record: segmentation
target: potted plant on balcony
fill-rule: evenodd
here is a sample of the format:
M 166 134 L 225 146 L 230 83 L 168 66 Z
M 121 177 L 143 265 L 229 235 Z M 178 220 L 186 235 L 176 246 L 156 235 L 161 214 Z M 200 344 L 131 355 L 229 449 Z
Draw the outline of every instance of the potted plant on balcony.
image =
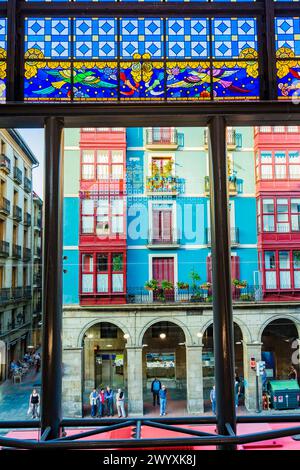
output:
M 153 279 L 152 279 L 148 281 L 147 281 L 144 286 L 147 291 L 157 291 L 159 286 L 159 284 L 157 280 Z
M 189 288 L 189 284 L 184 282 L 179 282 L 181 281 L 177 282 L 177 288 L 181 290 L 188 290 Z
M 193 269 L 192 270 L 189 275 L 189 278 L 190 276 L 192 282 L 191 285 L 191 292 L 192 290 L 191 301 L 194 302 L 198 302 L 203 300 L 199 286 L 197 283 L 198 282 L 199 282 L 201 278 L 199 274 Z
M 201 289 L 205 290 L 209 290 L 212 286 L 212 284 L 211 283 L 207 281 L 208 282 L 203 283 L 200 287 L 201 287 Z
M 247 282 L 248 281 L 244 280 L 233 279 L 232 282 L 233 286 L 237 288 L 238 289 L 242 289 L 246 287 L 247 287 Z

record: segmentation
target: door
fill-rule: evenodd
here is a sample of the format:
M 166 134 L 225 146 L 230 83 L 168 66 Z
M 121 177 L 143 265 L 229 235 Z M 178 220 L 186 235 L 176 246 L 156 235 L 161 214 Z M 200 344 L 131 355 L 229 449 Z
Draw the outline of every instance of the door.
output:
M 161 209 L 157 210 L 157 209 L 153 210 L 153 243 L 163 243 L 167 244 L 172 242 L 172 208 L 168 209 Z
M 174 286 L 174 257 L 154 257 L 152 261 L 152 267 L 153 279 L 157 280 L 160 285 L 162 281 L 167 281 L 171 282 Z M 163 292 L 159 291 L 160 292 L 154 292 L 154 300 L 159 300 L 159 296 L 161 296 L 161 300 L 174 300 L 174 289 L 168 290 Z

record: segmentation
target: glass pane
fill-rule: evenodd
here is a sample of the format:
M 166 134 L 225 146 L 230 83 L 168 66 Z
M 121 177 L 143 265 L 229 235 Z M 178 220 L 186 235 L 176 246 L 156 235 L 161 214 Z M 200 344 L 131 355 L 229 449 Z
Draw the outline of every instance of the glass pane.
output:
M 291 288 L 291 278 L 290 271 L 280 271 L 280 287 L 283 289 L 287 289 Z
M 290 267 L 289 252 L 285 252 L 281 251 L 279 253 L 279 268 L 282 269 L 289 269 Z
M 93 270 L 93 255 L 85 254 L 82 257 L 82 267 L 83 271 L 88 272 L 92 272 Z
M 300 229 L 300 215 L 291 215 L 291 221 L 292 227 L 292 231 L 299 231 Z
M 97 292 L 101 293 L 105 293 L 108 292 L 108 274 L 97 274 Z
M 274 200 L 272 199 L 263 199 L 263 213 L 266 214 L 273 214 L 274 212 Z
M 124 158 L 122 150 L 112 150 L 112 163 L 123 163 L 123 158 Z
M 87 180 L 91 179 L 94 179 L 94 169 L 95 171 L 94 165 L 86 165 L 86 164 L 82 166 L 82 178 Z
M 94 231 L 94 216 L 82 216 L 82 233 L 93 233 Z
M 268 269 L 275 269 L 276 266 L 275 261 L 275 252 L 265 252 L 265 268 Z
M 85 293 L 92 293 L 93 291 L 93 274 L 83 274 L 82 277 L 82 292 Z
M 273 272 L 267 271 L 266 274 L 266 288 L 269 289 L 275 289 L 277 288 L 276 273 L 277 272 Z
M 123 274 L 113 274 L 112 277 L 112 284 L 113 292 L 123 292 Z
M 162 19 L 158 18 L 149 18 L 145 19 L 141 18 L 127 18 L 120 20 L 120 32 L 122 37 L 122 41 L 120 47 L 120 57 L 123 58 L 132 59 L 135 54 L 137 54 L 141 57 L 147 54 L 149 58 L 159 58 L 163 57 L 163 45 L 162 41 L 163 27 Z
M 122 199 L 113 199 L 112 202 L 112 214 L 115 215 L 123 215 L 124 209 L 124 200 Z
M 97 257 L 97 271 L 106 272 L 108 271 L 108 255 L 106 254 L 98 254 Z
M 70 58 L 71 44 L 70 40 L 71 30 L 71 20 L 67 18 L 27 18 L 25 21 L 25 52 L 30 54 L 34 53 L 38 55 L 40 51 L 39 58 L 54 59 Z
M 83 150 L 82 153 L 82 159 L 83 163 L 94 163 L 94 151 Z
M 119 253 L 112 255 L 112 269 L 114 272 L 118 271 L 122 271 L 123 269 L 123 254 Z
M 85 215 L 89 215 L 94 214 L 94 200 L 88 199 L 84 199 L 86 200 L 82 200 L 82 214 Z
M 294 251 L 293 254 L 293 265 L 294 269 L 300 269 L 300 251 Z

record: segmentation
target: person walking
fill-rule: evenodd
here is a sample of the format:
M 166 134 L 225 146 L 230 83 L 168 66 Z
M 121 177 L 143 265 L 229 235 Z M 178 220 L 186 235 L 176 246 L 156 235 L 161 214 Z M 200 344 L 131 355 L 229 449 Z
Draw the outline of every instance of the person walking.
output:
M 98 405 L 98 417 L 102 417 L 104 416 L 105 408 L 105 392 L 103 388 L 101 388 L 100 392 L 99 392 L 97 401 Z
M 105 392 L 105 398 L 107 409 L 107 416 L 112 416 L 114 415 L 113 404 L 113 391 L 108 385 Z
M 159 391 L 160 409 L 160 416 L 164 416 L 166 415 L 167 397 L 167 390 L 165 385 L 162 385 L 161 389 Z
M 38 418 L 40 414 L 40 396 L 35 388 L 32 392 L 29 400 L 29 405 L 28 414 L 31 414 L 32 419 Z
M 238 407 L 239 403 L 240 387 L 240 380 L 235 379 L 235 404 L 236 408 Z
M 94 388 L 92 392 L 90 394 L 89 401 L 90 399 L 91 411 L 91 417 L 96 417 L 97 411 L 97 402 L 98 394 L 96 389 Z
M 151 391 L 153 395 L 153 406 L 157 405 L 160 405 L 159 394 L 160 389 L 161 391 L 161 382 L 155 377 L 151 385 Z
M 116 403 L 117 411 L 119 418 L 124 418 L 126 417 L 125 408 L 125 397 L 124 393 L 120 387 L 118 390 L 118 392 L 116 395 Z
M 210 392 L 210 398 L 212 409 L 212 411 L 215 415 L 216 413 L 216 394 L 215 385 L 213 385 L 213 387 Z

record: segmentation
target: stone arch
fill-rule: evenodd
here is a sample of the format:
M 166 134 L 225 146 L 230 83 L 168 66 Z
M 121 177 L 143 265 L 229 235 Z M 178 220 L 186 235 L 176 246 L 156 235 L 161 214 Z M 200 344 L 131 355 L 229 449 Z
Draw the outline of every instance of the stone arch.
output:
M 248 327 L 242 320 L 238 318 L 234 318 L 233 321 L 240 329 L 243 337 L 243 340 L 246 342 L 251 342 L 252 340 L 252 336 L 250 331 Z M 202 324 L 201 332 L 204 336 L 204 334 L 207 328 L 213 324 L 213 320 L 211 319 L 210 319 L 203 325 Z
M 164 322 L 168 322 L 172 323 L 182 329 L 183 332 L 185 336 L 186 344 L 187 346 L 193 344 L 192 340 L 192 336 L 188 328 L 184 323 L 179 320 L 172 317 L 164 317 L 162 318 L 158 317 L 154 319 L 153 319 L 143 326 L 137 338 L 137 346 L 142 347 L 143 341 L 144 336 L 148 329 L 152 326 L 157 323 Z
M 271 316 L 261 325 L 259 330 L 258 333 L 258 338 L 257 338 L 261 343 L 262 337 L 262 335 L 266 327 L 271 323 L 276 320 L 282 319 L 286 319 L 289 320 L 294 323 L 296 330 L 297 328 L 299 339 L 300 337 L 300 319 L 288 314 L 277 314 L 272 316 Z
M 131 347 L 131 336 L 129 331 L 125 324 L 114 318 L 113 319 L 104 317 L 96 317 L 98 318 L 94 318 L 84 325 L 84 326 L 80 331 L 78 335 L 77 343 L 77 347 L 81 348 L 83 344 L 83 341 L 84 335 L 88 330 L 88 329 L 97 324 L 104 323 L 102 322 L 109 323 L 110 323 L 118 327 L 125 334 L 129 334 L 129 338 L 127 341 L 127 345 Z

